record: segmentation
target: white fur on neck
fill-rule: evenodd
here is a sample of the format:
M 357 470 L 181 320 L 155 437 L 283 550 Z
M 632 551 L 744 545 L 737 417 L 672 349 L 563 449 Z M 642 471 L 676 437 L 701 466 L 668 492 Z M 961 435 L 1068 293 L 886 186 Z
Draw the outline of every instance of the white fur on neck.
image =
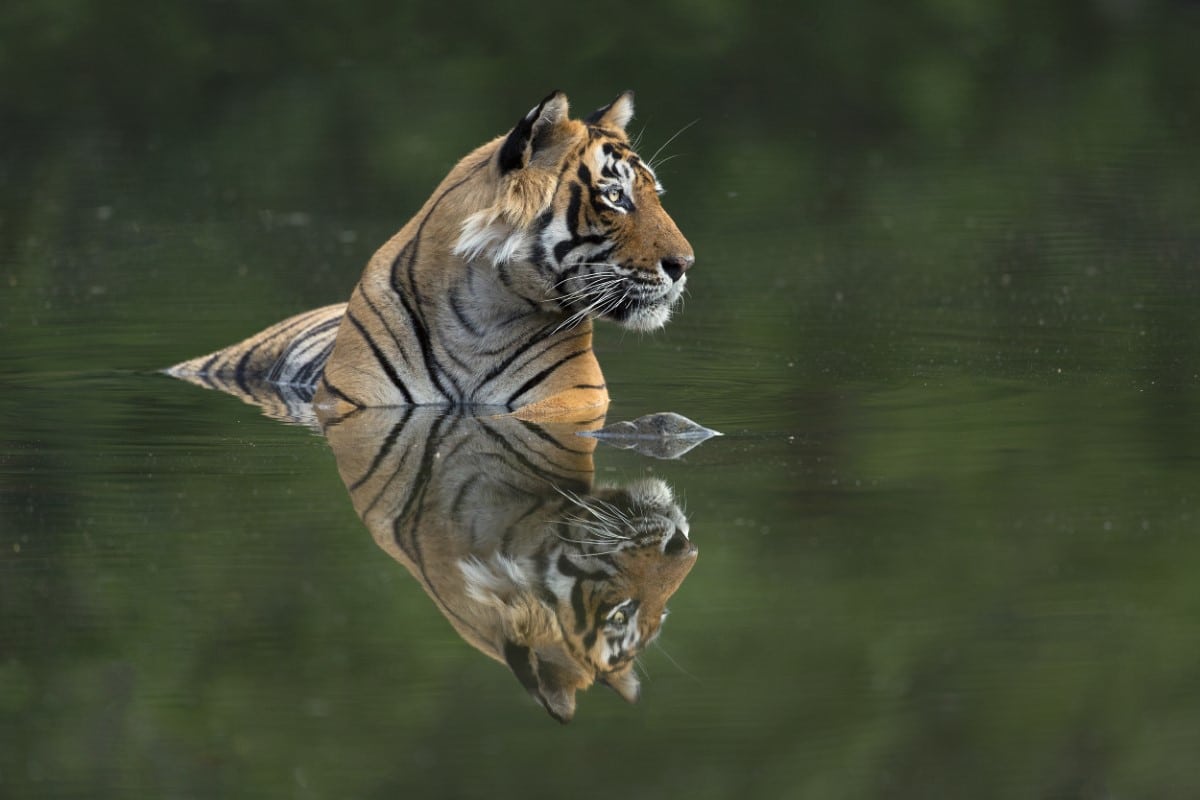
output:
M 528 257 L 529 237 L 526 232 L 515 228 L 503 218 L 503 213 L 494 207 L 469 215 L 463 223 L 460 235 L 452 252 L 470 262 L 484 256 L 496 266 Z
M 491 560 L 490 565 L 473 556 L 459 561 L 459 568 L 464 576 L 468 595 L 476 601 L 494 605 L 502 605 L 516 592 L 529 589 L 530 581 L 525 569 L 516 561 L 497 553 Z

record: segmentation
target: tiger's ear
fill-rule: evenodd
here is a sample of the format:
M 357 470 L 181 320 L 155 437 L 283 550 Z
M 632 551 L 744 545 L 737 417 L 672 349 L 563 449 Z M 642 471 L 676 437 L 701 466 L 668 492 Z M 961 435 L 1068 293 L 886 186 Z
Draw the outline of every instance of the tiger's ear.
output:
M 560 91 L 554 91 L 518 121 L 501 146 L 498 157 L 501 174 L 526 167 L 548 134 L 559 124 L 568 118 L 569 104 L 566 95 Z
M 631 90 L 627 90 L 611 103 L 598 109 L 586 117 L 584 121 L 589 125 L 605 128 L 615 129 L 624 132 L 627 125 L 634 115 L 634 94 Z
M 632 704 L 637 702 L 640 697 L 640 682 L 630 663 L 626 668 L 619 672 L 607 674 L 601 679 L 604 684 L 612 689 L 628 703 Z
M 504 652 L 505 661 L 524 688 L 544 707 L 551 717 L 563 724 L 570 722 L 574 715 L 576 707 L 576 686 L 572 681 L 569 672 L 547 661 L 539 660 L 531 648 L 510 641 L 505 643 Z

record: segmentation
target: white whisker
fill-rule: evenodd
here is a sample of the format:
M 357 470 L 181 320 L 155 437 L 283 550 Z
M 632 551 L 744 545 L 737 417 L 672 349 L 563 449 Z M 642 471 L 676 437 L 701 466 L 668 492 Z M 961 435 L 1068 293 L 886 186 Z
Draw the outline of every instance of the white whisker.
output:
M 687 123 L 661 145 L 650 158 L 645 160 L 651 165 L 651 169 L 657 170 L 657 166 L 655 166 L 655 160 L 658 156 L 666 147 L 683 133 L 700 121 L 699 117 L 691 122 Z
M 660 168 L 665 164 L 674 159 L 679 157 L 684 154 L 679 153 L 675 153 L 666 157 L 653 166 L 656 170 Z
M 632 537 L 623 535 L 604 526 L 591 523 L 585 521 L 577 518 L 571 518 L 564 520 L 583 530 L 593 535 L 606 540 L 610 543 L 613 541 L 629 541 Z

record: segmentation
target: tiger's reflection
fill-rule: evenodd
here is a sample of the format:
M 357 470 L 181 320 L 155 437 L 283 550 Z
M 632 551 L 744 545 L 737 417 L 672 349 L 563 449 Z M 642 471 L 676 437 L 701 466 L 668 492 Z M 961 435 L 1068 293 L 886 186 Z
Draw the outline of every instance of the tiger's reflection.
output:
M 658 635 L 667 613 L 666 604 L 696 562 L 697 550 L 688 537 L 688 523 L 667 485 L 657 478 L 638 480 L 621 487 L 593 487 L 593 439 L 574 435 L 591 426 L 561 423 L 537 425 L 506 417 L 475 418 L 424 408 L 363 409 L 343 418 L 325 421 L 324 430 L 355 508 L 380 546 L 409 570 L 462 637 L 482 652 L 507 665 L 519 681 L 554 718 L 565 723 L 574 716 L 577 691 L 600 681 L 631 703 L 640 695 L 634 660 Z

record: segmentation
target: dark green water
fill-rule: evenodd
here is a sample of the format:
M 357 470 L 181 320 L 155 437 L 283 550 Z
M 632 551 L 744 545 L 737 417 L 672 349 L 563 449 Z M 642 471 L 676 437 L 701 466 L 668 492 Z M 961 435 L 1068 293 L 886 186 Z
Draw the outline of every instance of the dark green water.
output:
M 137 22 L 139 11 L 3 13 L 0 144 L 0 795 L 7 797 L 889 797 L 1195 797 L 1200 787 L 1200 367 L 1200 116 L 1194 56 L 1198 17 L 1187 4 L 944 7 L 911 12 L 819 9 L 778 18 L 735 4 L 707 3 L 705 13 L 649 12 L 630 40 L 596 31 L 587 45 L 533 54 L 550 21 L 494 18 L 462 32 L 438 15 L 384 8 L 288 21 L 234 4 L 168 13 L 160 31 Z M 631 707 L 602 687 L 582 694 L 571 726 L 552 723 L 504 668 L 470 648 L 358 519 L 325 439 L 153 370 L 227 343 L 301 309 L 344 299 L 371 251 L 406 220 L 458 156 L 504 129 L 554 85 L 569 91 L 578 113 L 635 87 L 646 155 L 698 117 L 664 152 L 665 204 L 698 252 L 685 307 L 665 331 L 648 336 L 601 326 L 596 347 L 614 399 L 609 421 L 672 410 L 725 433 L 672 462 L 601 446 L 594 461 L 601 484 L 661 478 L 684 505 L 700 559 L 673 599 L 662 637 L 641 659 L 643 699 Z

